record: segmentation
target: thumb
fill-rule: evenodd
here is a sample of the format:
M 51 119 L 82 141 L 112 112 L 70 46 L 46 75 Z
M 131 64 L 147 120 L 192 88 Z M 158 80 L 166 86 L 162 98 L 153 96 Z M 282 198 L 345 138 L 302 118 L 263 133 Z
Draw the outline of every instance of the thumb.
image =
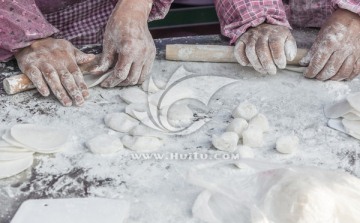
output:
M 115 59 L 116 51 L 112 44 L 109 43 L 109 41 L 104 41 L 103 52 L 101 56 L 101 57 L 99 65 L 94 68 L 91 72 L 97 74 L 106 72 L 112 65 L 113 64 Z
M 78 49 L 75 49 L 75 59 L 77 64 L 79 65 L 91 62 L 95 59 L 95 55 L 93 54 L 87 54 L 83 52 Z

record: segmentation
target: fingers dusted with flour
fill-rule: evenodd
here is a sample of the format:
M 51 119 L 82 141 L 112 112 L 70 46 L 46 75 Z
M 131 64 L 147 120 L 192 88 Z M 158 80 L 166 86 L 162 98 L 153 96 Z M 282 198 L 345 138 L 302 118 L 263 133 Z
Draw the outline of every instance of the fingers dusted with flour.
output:
M 308 66 L 304 73 L 305 77 L 310 78 L 314 78 L 325 81 L 326 80 L 351 80 L 360 74 L 357 61 L 360 59 L 360 17 L 359 15 L 343 9 L 338 9 L 328 20 L 322 28 L 319 33 L 316 40 L 308 54 L 300 61 L 301 65 Z
M 238 40 L 235 47 L 235 57 L 240 64 L 244 66 L 253 66 L 255 70 L 263 74 L 275 75 L 278 69 L 284 69 L 286 65 L 286 60 L 291 61 L 295 58 L 297 51 L 296 42 L 288 27 L 269 24 L 262 24 L 258 26 L 250 29 L 241 36 Z
M 49 88 L 60 102 L 65 106 L 71 106 L 73 103 L 78 106 L 82 105 L 89 94 L 87 87 L 84 81 L 83 76 L 78 66 L 80 64 L 85 64 L 90 62 L 96 58 L 93 54 L 86 54 L 77 49 L 69 42 L 65 40 L 48 38 L 35 41 L 29 46 L 21 50 L 15 54 L 19 67 L 23 73 L 27 75 L 41 94 L 44 96 L 48 96 L 50 92 Z
M 156 51 L 154 42 L 148 28 L 147 20 L 148 20 L 152 5 L 152 0 L 140 0 L 135 3 L 131 0 L 123 0 L 118 2 L 109 19 L 105 30 L 103 46 L 104 46 L 100 65 L 93 70 L 93 73 L 105 73 L 110 67 L 114 67 L 114 73 L 112 75 L 102 82 L 101 86 L 104 87 L 126 86 L 140 84 L 143 82 L 145 76 L 150 72 L 149 67 L 151 67 L 154 60 Z

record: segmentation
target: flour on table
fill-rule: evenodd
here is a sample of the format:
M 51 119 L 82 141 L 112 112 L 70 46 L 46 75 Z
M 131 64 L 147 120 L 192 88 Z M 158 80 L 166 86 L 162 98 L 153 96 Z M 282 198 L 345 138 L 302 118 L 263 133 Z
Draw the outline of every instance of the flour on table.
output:
M 123 145 L 121 141 L 118 137 L 106 134 L 101 134 L 90 140 L 86 142 L 86 146 L 89 148 L 92 153 L 97 154 L 109 154 L 114 153 L 122 149 L 123 149 Z
M 289 154 L 293 153 L 298 150 L 299 144 L 299 139 L 297 136 L 291 135 L 287 135 L 289 136 L 285 136 L 279 137 L 277 141 L 276 142 L 276 150 L 281 153 L 285 154 Z
M 239 139 L 239 135 L 238 137 L 237 133 L 231 132 L 226 132 L 219 136 L 215 135 L 212 136 L 212 143 L 214 147 L 218 149 L 223 151 L 234 152 L 237 146 Z
M 139 124 L 139 121 L 133 118 L 125 113 L 113 113 L 105 116 L 104 120 L 106 125 L 107 126 L 112 129 L 116 131 L 121 132 L 128 133 L 128 132 Z
M 156 137 L 150 136 L 131 136 L 127 135 L 122 138 L 122 141 L 125 147 L 131 150 L 138 152 L 152 152 L 157 150 L 163 145 L 163 141 L 160 139 Z
M 240 138 L 242 137 L 242 133 L 248 128 L 248 123 L 245 119 L 241 118 L 234 118 L 227 127 L 226 130 L 228 132 L 233 132 L 237 133 Z
M 258 110 L 257 110 L 256 106 L 246 101 L 245 101 L 235 108 L 232 114 L 233 117 L 236 118 L 242 118 L 248 121 L 250 120 L 258 114 Z
M 119 95 L 122 100 L 129 104 L 134 103 L 139 103 L 144 104 L 148 103 L 148 95 L 138 87 L 126 87 L 121 90 Z

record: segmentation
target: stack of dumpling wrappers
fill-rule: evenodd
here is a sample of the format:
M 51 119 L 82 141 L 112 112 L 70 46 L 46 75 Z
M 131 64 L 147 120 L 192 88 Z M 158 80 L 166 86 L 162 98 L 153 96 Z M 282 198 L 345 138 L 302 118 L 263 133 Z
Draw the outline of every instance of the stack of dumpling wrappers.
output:
M 345 133 L 357 139 L 360 139 L 360 92 L 354 93 L 347 96 L 343 99 L 339 101 L 332 105 L 325 107 L 324 111 L 326 117 L 331 118 L 328 122 L 328 126 L 332 128 Z
M 57 152 L 63 149 L 68 139 L 69 135 L 68 131 L 64 130 L 30 124 L 17 124 L 3 134 L 0 140 L 0 179 L 10 177 L 23 171 L 32 166 L 34 153 L 43 153 L 48 154 Z

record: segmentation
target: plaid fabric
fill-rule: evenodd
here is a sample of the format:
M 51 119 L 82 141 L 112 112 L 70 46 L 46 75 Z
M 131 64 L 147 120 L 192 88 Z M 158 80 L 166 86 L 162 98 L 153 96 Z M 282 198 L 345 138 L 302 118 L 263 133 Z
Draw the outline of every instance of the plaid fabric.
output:
M 43 15 L 47 21 L 60 31 L 52 36 L 55 38 L 60 38 L 68 40 L 75 45 L 80 45 L 100 43 L 102 42 L 104 32 L 107 21 L 114 7 L 110 1 L 106 0 L 92 0 L 90 1 L 85 1 L 71 5 L 71 6 L 59 11 L 52 13 Z
M 28 46 L 34 40 L 51 36 L 58 38 L 67 39 L 75 45 L 80 45 L 102 43 L 103 36 L 106 24 L 117 0 L 85 0 L 73 3 L 58 11 L 42 15 L 34 0 L 0 0 L 0 61 L 5 61 L 11 58 L 16 50 Z M 149 21 L 163 18 L 167 13 L 173 0 L 155 0 L 150 14 Z M 46 3 L 51 5 L 51 2 Z
M 290 24 L 297 27 L 321 27 L 325 21 L 337 8 L 341 8 L 349 10 L 360 15 L 360 0 L 283 0 L 285 1 L 277 0 L 215 0 L 215 4 L 220 21 L 222 34 L 230 38 L 233 44 L 248 28 L 257 26 L 265 22 L 271 24 L 282 25 L 290 28 Z
M 36 5 L 34 0 L 0 0 L 0 61 L 5 61 L 9 60 L 12 56 L 16 49 L 23 48 L 29 45 L 31 40 L 43 38 L 50 36 L 58 31 L 56 28 L 47 22 Z

